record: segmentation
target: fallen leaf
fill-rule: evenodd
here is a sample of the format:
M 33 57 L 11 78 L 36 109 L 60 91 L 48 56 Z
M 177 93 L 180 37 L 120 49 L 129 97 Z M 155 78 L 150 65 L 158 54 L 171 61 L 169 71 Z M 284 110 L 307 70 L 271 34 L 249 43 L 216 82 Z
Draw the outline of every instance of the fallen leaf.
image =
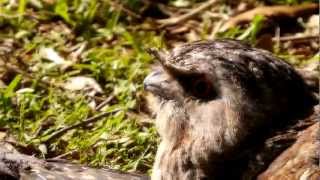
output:
M 7 132 L 0 132 L 0 141 L 3 141 L 7 135 Z
M 101 87 L 96 81 L 95 79 L 89 77 L 79 76 L 75 76 L 77 77 L 72 77 L 67 80 L 67 81 L 63 86 L 65 89 L 73 91 L 83 90 L 84 91 L 89 91 L 88 95 L 91 96 L 93 96 L 98 93 L 102 93 L 103 91 Z
M 72 62 L 68 61 L 67 61 L 56 52 L 53 48 L 43 47 L 41 47 L 39 53 L 40 57 L 48 60 L 52 62 L 56 65 L 64 66 L 68 66 L 72 64 Z
M 305 34 L 317 35 L 319 32 L 319 21 L 320 23 L 319 15 L 312 15 L 308 20 L 306 24 L 306 27 Z
M 23 88 L 16 91 L 17 94 L 29 93 L 33 93 L 34 91 L 34 89 L 32 88 Z

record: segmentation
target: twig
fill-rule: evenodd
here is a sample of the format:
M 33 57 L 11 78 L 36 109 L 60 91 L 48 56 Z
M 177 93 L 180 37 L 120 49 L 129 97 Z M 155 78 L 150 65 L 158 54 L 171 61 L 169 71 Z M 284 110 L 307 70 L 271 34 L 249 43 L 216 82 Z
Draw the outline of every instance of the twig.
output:
M 178 14 L 173 13 L 175 12 L 170 11 L 166 5 L 160 3 L 158 4 L 157 5 L 157 6 L 162 13 L 168 16 L 174 16 Z
M 35 19 L 39 19 L 39 17 L 34 14 L 30 13 L 31 14 L 22 13 L 24 14 L 10 14 L 0 13 L 0 17 L 2 18 L 11 19 L 16 19 L 21 17 L 28 18 L 33 19 L 31 18 Z
M 280 38 L 281 30 L 279 26 L 277 26 L 275 30 L 275 37 L 271 38 L 271 42 L 272 40 L 275 44 L 276 49 L 279 49 L 280 47 Z
M 287 36 L 276 38 L 272 38 L 272 41 L 278 42 L 277 41 L 283 42 L 288 41 L 299 41 L 299 42 L 303 41 L 307 41 L 312 40 L 314 39 L 319 41 L 319 36 L 317 35 L 305 35 L 303 36 Z
M 218 2 L 218 0 L 211 0 L 207 2 L 194 9 L 193 9 L 189 12 L 180 16 L 176 17 L 174 17 L 166 19 L 157 20 L 157 22 L 161 24 L 161 27 L 170 26 L 177 24 L 178 24 L 189 19 L 193 17 L 202 11 L 203 11 L 212 6 Z
M 63 154 L 61 154 L 55 157 L 48 159 L 46 160 L 48 161 L 52 161 L 61 159 L 65 157 L 78 151 L 79 150 L 75 149 L 70 151 L 69 151 Z
M 118 9 L 119 9 L 119 10 L 124 12 L 130 16 L 134 17 L 135 18 L 140 19 L 141 17 L 140 15 L 134 12 L 129 9 L 128 9 L 121 4 L 119 4 L 116 2 L 109 1 L 110 5 Z
M 100 110 L 106 105 L 110 103 L 115 97 L 115 95 L 113 94 L 111 95 L 97 106 L 95 109 L 95 110 L 99 111 Z
M 9 64 L 9 60 L 5 61 L 2 58 L 4 57 L 0 57 L 0 60 L 4 62 L 6 62 L 2 65 L 7 69 L 18 74 L 24 75 L 22 76 L 27 79 L 32 81 L 33 80 L 36 78 L 32 76 L 31 77 L 30 73 L 27 72 L 22 70 L 15 65 L 14 65 L 10 63 Z M 39 79 L 39 85 L 43 87 L 47 87 L 52 85 L 56 87 L 64 89 L 63 88 L 63 87 L 56 84 L 54 84 L 48 81 L 43 79 Z
M 57 138 L 61 136 L 70 130 L 74 129 L 78 127 L 84 126 L 88 124 L 93 123 L 104 117 L 105 117 L 110 114 L 113 113 L 120 111 L 122 109 L 114 109 L 116 110 L 106 112 L 102 112 L 102 113 L 95 116 L 89 118 L 83 121 L 82 121 L 70 126 L 68 126 L 57 131 L 52 134 L 51 135 L 51 136 L 44 140 L 43 141 L 44 143 L 49 142 L 52 140 Z
M 226 20 L 230 17 L 228 15 L 220 13 L 216 13 L 208 11 L 209 12 L 206 12 L 211 18 L 215 18 L 225 20 Z

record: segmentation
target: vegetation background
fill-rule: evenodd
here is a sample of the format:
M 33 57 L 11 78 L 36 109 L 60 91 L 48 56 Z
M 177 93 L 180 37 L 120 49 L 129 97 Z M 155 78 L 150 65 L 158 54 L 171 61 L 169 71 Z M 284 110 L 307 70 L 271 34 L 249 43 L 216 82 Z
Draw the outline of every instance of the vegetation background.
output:
M 255 46 L 269 50 L 296 66 L 307 66 L 314 69 L 314 62 L 319 61 L 318 47 L 319 49 L 319 16 L 316 8 L 307 8 L 303 5 L 318 1 L 282 0 L 242 0 L 238 1 L 226 0 L 218 2 L 212 0 L 206 1 L 192 0 L 26 0 L 0 0 L 0 140 L 10 142 L 22 153 L 48 159 L 64 159 L 93 166 L 104 166 L 133 172 L 150 173 L 157 145 L 159 141 L 152 119 L 153 115 L 146 103 L 147 95 L 143 91 L 142 82 L 153 63 L 152 57 L 146 53 L 146 49 L 152 47 L 168 49 L 185 42 L 208 39 L 223 38 L 232 38 L 245 41 Z M 290 13 L 280 13 L 276 10 L 259 8 L 255 14 L 245 14 L 256 7 L 283 5 L 282 10 Z

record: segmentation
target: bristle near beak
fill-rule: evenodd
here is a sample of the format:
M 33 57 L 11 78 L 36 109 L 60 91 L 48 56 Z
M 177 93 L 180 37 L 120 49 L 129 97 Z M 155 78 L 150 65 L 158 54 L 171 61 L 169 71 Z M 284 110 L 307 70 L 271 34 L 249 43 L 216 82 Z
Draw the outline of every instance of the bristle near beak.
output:
M 167 52 L 158 50 L 154 48 L 150 48 L 146 50 L 150 55 L 154 56 L 160 63 L 164 69 L 168 71 L 169 73 L 178 74 L 188 74 L 192 73 L 192 70 L 196 70 L 191 67 L 185 67 L 177 65 L 173 62 L 170 62 L 169 57 L 170 57 L 168 53 Z
M 161 64 L 165 66 L 166 63 L 167 65 L 167 54 L 163 51 L 158 50 L 154 48 L 148 48 L 147 51 L 150 55 L 154 56 Z

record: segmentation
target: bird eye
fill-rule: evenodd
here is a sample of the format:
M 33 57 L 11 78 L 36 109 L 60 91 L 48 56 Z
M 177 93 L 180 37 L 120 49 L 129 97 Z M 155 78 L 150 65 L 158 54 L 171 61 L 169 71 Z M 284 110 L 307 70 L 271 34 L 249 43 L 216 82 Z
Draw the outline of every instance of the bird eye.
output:
M 212 82 L 204 75 L 200 75 L 192 74 L 194 75 L 185 76 L 181 76 L 179 77 L 179 81 L 187 93 L 193 97 L 198 98 L 204 100 L 210 100 L 216 97 L 216 94 L 213 87 Z
M 192 94 L 197 97 L 201 98 L 205 98 L 209 96 L 210 96 L 210 94 L 212 90 L 210 83 L 210 82 L 203 78 L 199 78 L 201 79 L 196 79 L 193 81 L 192 90 Z

